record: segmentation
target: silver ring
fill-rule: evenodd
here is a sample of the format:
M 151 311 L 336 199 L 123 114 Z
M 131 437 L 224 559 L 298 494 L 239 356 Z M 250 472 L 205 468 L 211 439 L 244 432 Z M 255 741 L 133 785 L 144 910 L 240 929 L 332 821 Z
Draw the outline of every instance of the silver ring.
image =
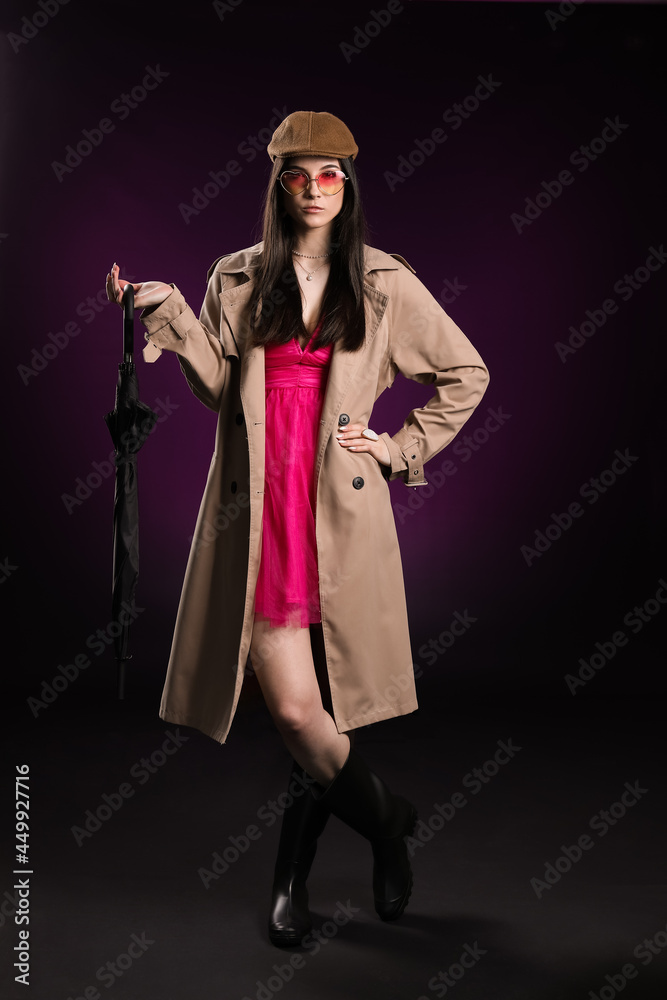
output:
M 361 432 L 361 436 L 362 436 L 370 440 L 376 441 L 379 440 L 379 435 L 368 427 Z

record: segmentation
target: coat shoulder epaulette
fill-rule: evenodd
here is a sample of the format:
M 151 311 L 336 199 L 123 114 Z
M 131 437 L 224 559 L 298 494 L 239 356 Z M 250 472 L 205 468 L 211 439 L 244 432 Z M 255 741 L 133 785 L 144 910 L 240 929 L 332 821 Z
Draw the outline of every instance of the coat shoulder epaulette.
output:
M 396 259 L 414 274 L 416 274 L 416 270 L 399 254 L 395 253 L 390 253 L 390 256 Z

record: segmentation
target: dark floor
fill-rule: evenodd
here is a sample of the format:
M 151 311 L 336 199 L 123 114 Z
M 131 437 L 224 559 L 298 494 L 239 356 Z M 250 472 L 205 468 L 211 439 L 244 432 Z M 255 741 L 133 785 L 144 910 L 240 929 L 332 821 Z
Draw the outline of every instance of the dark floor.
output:
M 370 849 L 364 841 L 333 818 L 323 835 L 310 880 L 311 905 L 320 935 L 298 952 L 274 949 L 266 935 L 267 904 L 278 829 L 272 804 L 286 784 L 290 764 L 261 703 L 246 701 L 224 748 L 192 730 L 179 730 L 156 719 L 152 698 L 139 691 L 124 703 L 87 704 L 73 692 L 40 716 L 29 735 L 24 727 L 13 746 L 31 766 L 31 980 L 28 989 L 14 984 L 9 955 L 18 938 L 11 914 L 11 882 L 7 880 L 0 937 L 3 953 L 3 996 L 55 1000 L 83 998 L 256 1000 L 348 997 L 414 1000 L 454 995 L 459 1000 L 609 1000 L 620 992 L 628 1000 L 667 997 L 667 895 L 665 874 L 663 721 L 659 709 L 638 703 L 598 710 L 597 717 L 553 719 L 544 704 L 502 706 L 469 717 L 443 718 L 427 706 L 412 717 L 360 730 L 357 747 L 394 790 L 408 794 L 419 809 L 421 843 L 412 842 L 415 887 L 406 914 L 395 924 L 381 923 L 372 909 Z M 488 764 L 486 782 L 477 782 L 473 771 L 492 759 L 501 742 L 512 751 L 499 768 Z M 111 803 L 97 829 L 85 830 L 86 813 L 97 813 L 106 795 Z M 140 761 L 159 751 L 171 732 L 170 755 L 155 755 L 152 775 Z M 562 854 L 578 843 L 588 846 L 572 866 Z M 546 863 L 557 863 L 561 875 L 546 889 Z M 213 871 L 214 852 L 228 859 L 228 870 Z

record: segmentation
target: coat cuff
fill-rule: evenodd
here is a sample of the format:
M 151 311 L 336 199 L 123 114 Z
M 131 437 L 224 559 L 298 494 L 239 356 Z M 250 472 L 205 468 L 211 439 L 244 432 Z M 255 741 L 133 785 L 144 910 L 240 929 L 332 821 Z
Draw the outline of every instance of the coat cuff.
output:
M 420 450 L 415 438 L 405 429 L 401 429 L 397 434 L 391 437 L 386 433 L 380 434 L 380 438 L 387 444 L 391 461 L 391 466 L 382 466 L 383 475 L 390 480 L 401 478 L 407 486 L 417 486 L 428 485 L 427 481 L 424 476 L 424 465 Z
M 173 291 L 158 307 L 148 307 L 141 312 L 140 319 L 146 328 L 145 338 L 151 344 L 161 349 L 171 347 L 186 339 L 189 329 L 198 321 L 192 310 L 187 304 L 180 290 L 172 284 Z

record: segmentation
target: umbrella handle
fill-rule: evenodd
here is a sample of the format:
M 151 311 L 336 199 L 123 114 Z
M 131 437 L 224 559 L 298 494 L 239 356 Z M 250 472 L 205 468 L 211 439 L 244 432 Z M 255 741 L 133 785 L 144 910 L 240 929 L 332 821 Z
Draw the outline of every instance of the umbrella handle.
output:
M 124 363 L 133 363 L 134 341 L 134 289 L 132 284 L 128 283 L 123 290 L 123 341 Z

